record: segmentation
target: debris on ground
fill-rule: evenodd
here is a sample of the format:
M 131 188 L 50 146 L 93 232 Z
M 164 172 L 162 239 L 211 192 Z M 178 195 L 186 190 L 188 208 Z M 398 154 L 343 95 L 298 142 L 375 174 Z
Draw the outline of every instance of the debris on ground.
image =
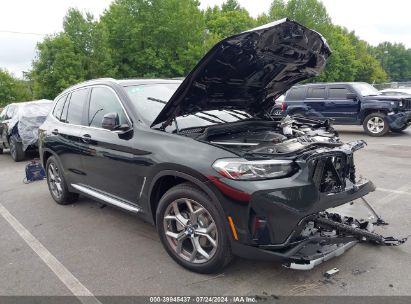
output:
M 327 278 L 329 278 L 335 275 L 339 272 L 339 269 L 338 268 L 335 268 L 331 269 L 324 273 L 324 276 Z

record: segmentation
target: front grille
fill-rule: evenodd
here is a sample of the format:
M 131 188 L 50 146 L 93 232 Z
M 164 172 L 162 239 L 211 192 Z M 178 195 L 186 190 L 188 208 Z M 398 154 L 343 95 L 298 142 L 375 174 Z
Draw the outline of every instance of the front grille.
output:
M 411 99 L 404 99 L 403 102 L 403 109 L 406 110 L 411 110 Z
M 345 188 L 347 179 L 351 180 L 354 184 L 355 180 L 355 169 L 353 165 L 352 157 L 348 157 L 347 155 L 337 155 L 333 156 L 329 156 L 319 157 L 312 160 L 310 165 L 312 174 L 311 172 L 312 179 L 318 190 L 323 193 L 334 193 L 343 191 Z

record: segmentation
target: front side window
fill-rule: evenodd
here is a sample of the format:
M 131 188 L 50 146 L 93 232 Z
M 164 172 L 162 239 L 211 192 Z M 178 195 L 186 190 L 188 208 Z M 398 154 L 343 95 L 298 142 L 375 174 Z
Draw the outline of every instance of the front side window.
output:
M 325 88 L 314 88 L 316 87 L 308 89 L 307 98 L 318 99 L 325 99 Z
M 83 107 L 84 103 L 86 99 L 88 93 L 88 89 L 80 89 L 73 92 L 72 93 L 69 102 L 66 121 L 68 123 L 76 125 L 82 125 Z
M 106 87 L 94 87 L 91 93 L 90 104 L 88 114 L 88 125 L 94 127 L 98 128 L 102 128 L 103 117 L 109 113 L 117 113 L 119 117 L 119 125 L 123 125 L 128 124 L 126 116 L 118 98 L 116 94 L 110 89 Z
M 351 92 L 345 88 L 329 88 L 329 99 L 345 99 L 347 98 L 347 94 Z

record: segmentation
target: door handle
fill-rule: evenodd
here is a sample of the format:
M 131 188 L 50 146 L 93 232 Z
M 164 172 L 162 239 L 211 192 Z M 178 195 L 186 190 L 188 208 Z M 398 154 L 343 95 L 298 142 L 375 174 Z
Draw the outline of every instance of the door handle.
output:
M 58 129 L 54 129 L 51 133 L 54 135 L 58 135 L 59 133 Z
M 89 134 L 83 134 L 82 137 L 82 141 L 86 143 L 89 143 L 91 139 L 91 135 Z

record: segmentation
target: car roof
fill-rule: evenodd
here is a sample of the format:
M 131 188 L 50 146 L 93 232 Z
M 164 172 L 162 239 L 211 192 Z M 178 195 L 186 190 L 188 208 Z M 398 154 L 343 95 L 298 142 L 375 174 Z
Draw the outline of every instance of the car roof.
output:
M 99 85 L 109 85 L 107 86 L 118 84 L 116 85 L 124 86 L 143 85 L 150 84 L 171 83 L 180 84 L 183 78 L 156 79 L 123 79 L 119 80 L 112 78 L 98 78 L 100 79 L 95 79 L 82 82 L 72 86 L 66 89 L 57 96 L 56 98 L 69 92 L 73 90 L 81 88 L 86 86 Z
M 364 84 L 368 84 L 365 82 L 317 82 L 319 83 L 315 83 L 299 84 L 296 85 L 292 88 L 298 88 L 312 86 L 317 86 L 334 85 L 343 85 Z

